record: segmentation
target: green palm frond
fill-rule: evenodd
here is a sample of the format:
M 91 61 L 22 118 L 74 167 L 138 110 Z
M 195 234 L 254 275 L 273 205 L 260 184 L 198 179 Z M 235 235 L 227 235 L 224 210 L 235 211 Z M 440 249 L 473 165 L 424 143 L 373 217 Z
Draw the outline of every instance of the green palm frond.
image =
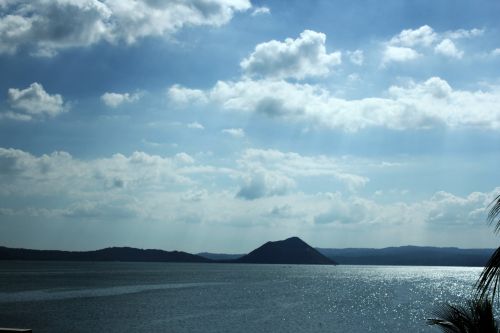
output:
M 437 318 L 429 319 L 426 321 L 430 325 L 437 325 L 444 333 L 496 333 L 500 332 L 494 317 L 493 312 L 492 304 L 490 300 L 486 298 L 470 300 L 464 305 L 456 305 L 444 304 L 437 308 L 432 314 Z

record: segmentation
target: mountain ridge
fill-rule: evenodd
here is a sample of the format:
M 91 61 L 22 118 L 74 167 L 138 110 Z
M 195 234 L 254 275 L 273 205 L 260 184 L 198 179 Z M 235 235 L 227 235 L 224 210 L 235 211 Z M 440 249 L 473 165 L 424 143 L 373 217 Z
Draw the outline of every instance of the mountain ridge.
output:
M 378 249 L 368 248 L 348 248 L 344 249 L 322 248 L 318 248 L 319 252 L 328 257 L 333 258 L 341 264 L 352 265 L 397 265 L 420 266 L 466 266 L 479 267 L 485 265 L 494 251 L 494 249 L 482 248 L 484 249 L 463 249 L 454 247 L 404 246 L 399 247 L 390 247 Z
M 211 260 L 203 257 L 180 251 L 168 251 L 153 249 L 141 249 L 129 247 L 112 247 L 91 251 L 73 251 L 51 250 L 36 250 L 20 248 L 9 248 L 0 246 L 0 260 L 40 260 L 63 261 L 121 261 L 154 262 L 211 262 Z
M 341 265 L 405 265 L 414 266 L 418 265 L 427 266 L 484 266 L 495 249 L 486 248 L 466 249 L 455 247 L 439 247 L 407 245 L 398 247 L 374 248 L 312 248 L 318 252 Z M 133 261 L 156 262 L 194 262 L 217 263 L 245 263 L 251 261 L 248 257 L 242 261 L 243 257 L 247 256 L 261 247 L 281 241 L 267 242 L 254 250 L 247 254 L 230 254 L 205 252 L 194 254 L 181 251 L 167 251 L 155 249 L 141 249 L 130 247 L 111 247 L 90 251 L 37 250 L 32 249 L 0 247 L 0 260 L 47 260 L 70 261 Z
M 29 249 L 0 247 L 0 260 L 42 260 L 65 261 L 133 261 L 156 262 L 187 262 L 216 263 L 262 263 L 285 264 L 336 264 L 334 261 L 328 258 L 297 237 L 292 237 L 287 239 L 273 242 L 269 241 L 261 246 L 240 258 L 234 259 L 221 258 L 211 259 L 181 251 L 167 251 L 151 249 L 140 249 L 128 247 L 111 247 L 93 251 L 71 251 L 49 250 L 35 250 Z

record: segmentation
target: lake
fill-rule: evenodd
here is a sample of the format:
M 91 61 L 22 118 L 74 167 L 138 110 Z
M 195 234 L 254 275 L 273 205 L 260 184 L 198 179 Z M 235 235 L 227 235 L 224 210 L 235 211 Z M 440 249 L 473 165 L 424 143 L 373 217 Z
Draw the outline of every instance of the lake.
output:
M 425 322 L 434 307 L 443 302 L 461 302 L 471 294 L 472 287 L 482 268 L 456 267 L 361 266 L 335 266 L 216 264 L 140 263 L 108 262 L 16 262 L 2 261 L 0 265 L 0 327 L 14 327 L 31 328 L 36 332 L 288 332 L 439 332 L 436 328 L 427 326 Z

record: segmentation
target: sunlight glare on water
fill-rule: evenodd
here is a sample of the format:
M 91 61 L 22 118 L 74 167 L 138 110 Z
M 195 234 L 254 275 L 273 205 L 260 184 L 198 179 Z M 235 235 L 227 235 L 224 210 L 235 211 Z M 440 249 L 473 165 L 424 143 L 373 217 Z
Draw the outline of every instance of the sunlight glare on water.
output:
M 163 331 L 186 332 L 361 332 L 431 332 L 436 330 L 424 324 L 434 307 L 443 302 L 460 303 L 471 294 L 473 285 L 480 272 L 481 268 L 447 267 L 356 266 L 320 266 L 133 263 L 46 263 L 11 262 L 0 265 L 0 324 L 4 326 L 29 327 L 39 332 L 69 331 L 92 332 L 100 331 L 113 332 L 133 331 L 138 332 Z

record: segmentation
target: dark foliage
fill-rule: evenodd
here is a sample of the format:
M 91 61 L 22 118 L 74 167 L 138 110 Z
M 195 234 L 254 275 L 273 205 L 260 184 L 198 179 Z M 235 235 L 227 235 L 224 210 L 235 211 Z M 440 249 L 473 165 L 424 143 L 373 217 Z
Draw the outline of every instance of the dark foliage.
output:
M 490 224 L 495 224 L 495 232 L 499 233 L 500 229 L 500 195 L 498 195 L 493 201 L 491 204 L 491 208 L 488 215 L 487 219 Z
M 455 305 L 445 304 L 436 309 L 432 314 L 437 318 L 433 319 L 428 319 L 427 323 L 430 325 L 437 325 L 444 333 L 496 333 L 500 332 L 497 326 L 493 313 L 492 302 L 487 298 L 469 300 L 465 305 Z
M 483 271 L 476 285 L 476 290 L 479 298 L 485 298 L 490 293 L 492 300 L 494 299 L 497 293 L 500 279 L 500 246 L 490 258 Z M 491 208 L 488 215 L 488 222 L 491 224 L 495 224 L 495 231 L 497 234 L 500 230 L 500 195 L 498 195 L 491 204 Z

